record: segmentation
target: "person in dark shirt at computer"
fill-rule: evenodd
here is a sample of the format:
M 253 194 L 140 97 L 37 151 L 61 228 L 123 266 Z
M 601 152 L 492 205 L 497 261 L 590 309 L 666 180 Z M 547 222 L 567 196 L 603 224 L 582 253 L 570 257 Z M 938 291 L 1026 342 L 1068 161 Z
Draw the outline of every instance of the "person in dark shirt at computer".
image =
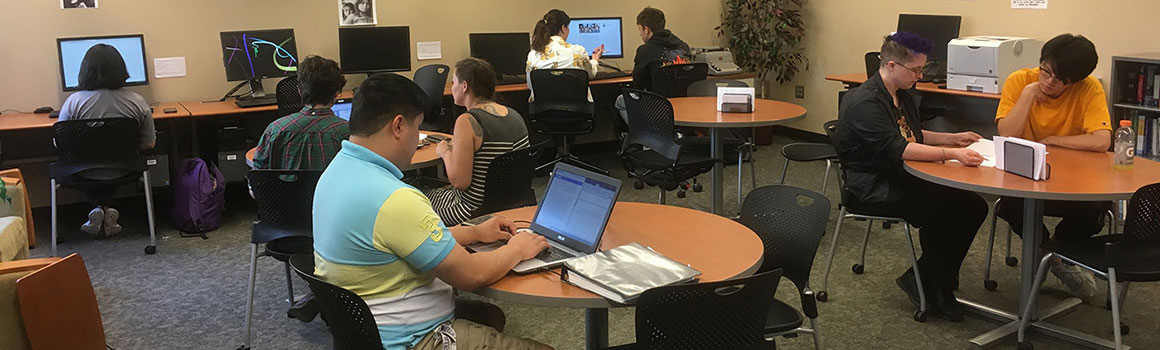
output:
M 130 118 L 138 121 L 141 150 L 152 149 L 157 141 L 151 107 L 141 95 L 123 88 L 130 77 L 124 59 L 115 47 L 104 44 L 96 44 L 87 51 L 82 61 L 78 75 L 78 87 L 81 91 L 71 94 L 63 104 L 58 119 L 60 121 L 86 119 L 111 118 Z M 87 187 L 82 189 L 93 208 L 87 216 L 88 220 L 81 227 L 82 231 L 94 237 L 103 237 L 115 235 L 122 231 L 122 226 L 118 224 L 119 212 L 114 208 L 107 206 L 117 187 Z M 122 173 L 113 173 L 104 169 L 93 169 L 77 175 L 96 180 L 117 178 L 127 175 Z
M 984 160 L 981 155 L 964 147 L 982 138 L 974 132 L 946 133 L 923 130 L 918 107 L 910 89 L 921 76 L 931 44 L 929 40 L 910 33 L 900 32 L 886 37 L 881 48 L 881 63 L 878 73 L 846 95 L 840 106 L 836 148 L 845 174 L 843 205 L 860 214 L 900 217 L 920 229 L 921 257 L 917 263 L 928 305 L 927 311 L 955 322 L 963 320 L 963 308 L 952 293 L 958 286 L 959 270 L 977 231 L 988 213 L 988 206 L 980 196 L 971 192 L 945 187 L 916 178 L 903 169 L 903 160 L 935 162 L 953 160 L 968 166 L 978 166 Z M 917 306 L 920 299 L 915 274 L 911 268 L 895 281 Z
M 653 72 L 666 65 L 683 62 L 688 62 L 691 56 L 691 51 L 689 46 L 669 30 L 665 28 L 666 22 L 664 14 L 661 10 L 651 7 L 646 7 L 637 15 L 637 26 L 640 37 L 644 43 L 638 47 L 634 58 L 633 79 L 633 88 L 652 91 L 653 87 L 651 80 Z M 614 105 L 627 124 L 627 115 L 622 96 L 618 96 Z
M 346 83 L 338 64 L 332 60 L 317 56 L 307 56 L 298 66 L 298 78 L 304 106 L 301 110 L 278 119 L 268 125 L 260 138 L 253 162 L 255 169 L 323 170 L 340 150 L 342 141 L 349 138 L 349 127 L 347 121 L 337 116 L 331 109 Z

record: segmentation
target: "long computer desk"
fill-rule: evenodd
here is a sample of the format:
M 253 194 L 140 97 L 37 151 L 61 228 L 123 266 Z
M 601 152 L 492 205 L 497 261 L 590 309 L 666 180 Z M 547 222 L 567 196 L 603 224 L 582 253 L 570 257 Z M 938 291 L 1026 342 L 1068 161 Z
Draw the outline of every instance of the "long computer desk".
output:
M 994 118 L 1001 95 L 999 94 L 953 90 L 928 82 L 921 82 L 916 84 L 915 89 L 920 95 L 920 109 L 925 118 L 923 127 L 935 131 L 956 131 L 971 130 L 989 137 L 997 134 Z M 867 75 L 863 73 L 829 75 L 824 78 L 830 81 L 836 81 L 845 84 L 847 90 L 839 92 L 839 99 L 850 88 L 861 85 L 867 80 Z

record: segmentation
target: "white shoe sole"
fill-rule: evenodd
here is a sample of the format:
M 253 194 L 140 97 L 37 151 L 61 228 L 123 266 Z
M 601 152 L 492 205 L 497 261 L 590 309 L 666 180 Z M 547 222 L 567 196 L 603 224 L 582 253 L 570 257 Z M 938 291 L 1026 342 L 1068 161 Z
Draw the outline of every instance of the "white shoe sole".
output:
M 113 208 L 106 208 L 105 211 L 104 225 L 104 229 L 106 236 L 112 236 L 121 233 L 123 229 L 121 225 L 117 222 L 119 218 L 119 211 Z
M 81 226 L 82 231 L 90 235 L 99 236 L 103 227 L 104 211 L 100 208 L 93 208 L 88 215 L 88 221 Z

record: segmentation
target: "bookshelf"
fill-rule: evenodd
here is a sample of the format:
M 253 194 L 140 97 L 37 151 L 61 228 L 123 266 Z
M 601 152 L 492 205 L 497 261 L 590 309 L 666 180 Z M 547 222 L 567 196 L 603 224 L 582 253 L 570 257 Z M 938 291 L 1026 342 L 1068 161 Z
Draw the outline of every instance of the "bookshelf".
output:
M 1118 126 L 1120 120 L 1131 120 L 1133 129 L 1137 132 L 1136 149 L 1136 156 L 1160 161 L 1160 53 L 1141 53 L 1113 57 L 1111 89 L 1109 100 L 1112 107 L 1111 114 L 1114 128 Z

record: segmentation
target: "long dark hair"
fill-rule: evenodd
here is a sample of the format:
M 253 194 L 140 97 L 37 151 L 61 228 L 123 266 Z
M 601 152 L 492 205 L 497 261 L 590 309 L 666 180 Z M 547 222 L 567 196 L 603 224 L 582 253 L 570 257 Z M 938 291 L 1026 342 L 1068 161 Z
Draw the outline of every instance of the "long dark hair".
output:
M 78 77 L 78 89 L 83 90 L 94 90 L 105 89 L 114 90 L 122 88 L 129 77 L 124 59 L 115 47 L 105 44 L 96 44 L 87 51 L 80 66 Z
M 538 20 L 534 27 L 531 44 L 531 48 L 537 52 L 544 52 L 547 46 L 550 42 L 550 37 L 559 34 L 563 26 L 569 24 L 571 20 L 569 16 L 563 11 L 556 9 L 552 9 L 545 14 L 542 19 Z

